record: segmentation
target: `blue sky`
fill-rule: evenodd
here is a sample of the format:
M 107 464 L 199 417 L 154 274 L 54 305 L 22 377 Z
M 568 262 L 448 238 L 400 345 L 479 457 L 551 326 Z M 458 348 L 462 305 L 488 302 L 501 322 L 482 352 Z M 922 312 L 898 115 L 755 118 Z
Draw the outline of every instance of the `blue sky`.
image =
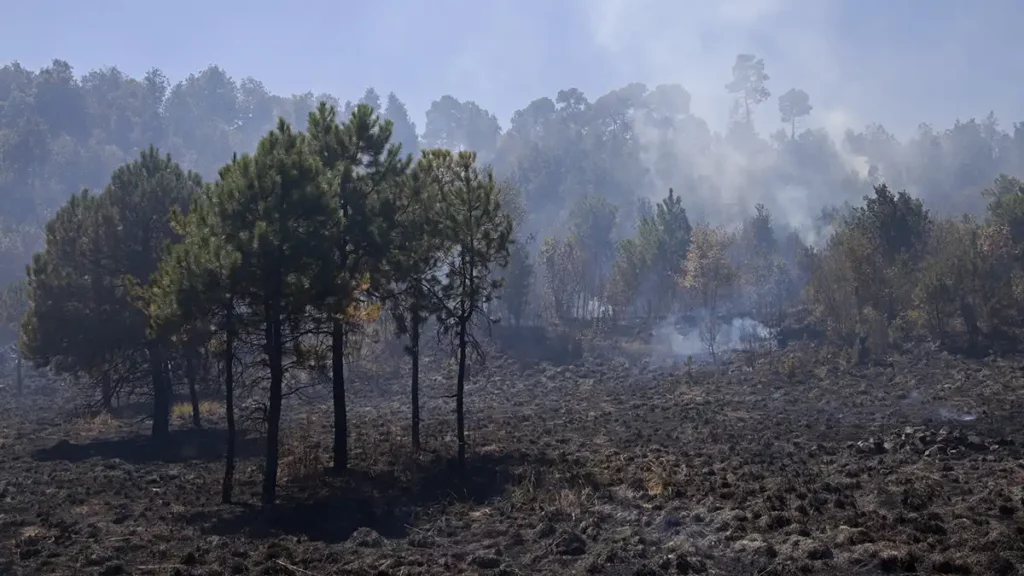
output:
M 792 86 L 807 90 L 815 106 L 814 123 L 838 129 L 879 121 L 902 136 L 924 121 L 947 127 L 955 117 L 983 116 L 994 109 L 1005 127 L 1024 118 L 1024 2 L 1017 0 L 603 0 L 380 0 L 376 3 L 347 1 L 187 0 L 164 4 L 124 0 L 0 0 L 0 61 L 16 60 L 35 69 L 58 57 L 70 61 L 78 72 L 111 64 L 134 76 L 158 66 L 174 81 L 215 62 L 237 79 L 253 75 L 275 93 L 326 92 L 354 100 L 370 84 L 383 93 L 394 90 L 408 105 L 421 130 L 426 106 L 443 93 L 474 101 L 495 113 L 504 126 L 513 112 L 538 96 L 553 95 L 561 88 L 578 86 L 592 98 L 631 81 L 681 83 L 694 94 L 693 109 L 718 127 L 726 121 L 729 103 L 723 88 L 737 52 L 754 52 L 765 59 L 774 99 L 760 108 L 758 119 L 763 132 L 778 125 L 774 97 Z

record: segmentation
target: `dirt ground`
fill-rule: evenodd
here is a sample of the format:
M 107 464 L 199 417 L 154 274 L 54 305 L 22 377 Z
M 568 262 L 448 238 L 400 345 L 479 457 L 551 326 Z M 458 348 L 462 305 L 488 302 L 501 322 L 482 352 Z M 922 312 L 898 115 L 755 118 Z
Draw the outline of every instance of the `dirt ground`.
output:
M 0 394 L 0 574 L 278 574 L 300 576 L 338 574 L 876 574 L 880 573 L 1013 574 L 1024 572 L 1024 396 L 1021 359 L 965 360 L 924 349 L 882 366 L 848 367 L 808 351 L 778 355 L 752 368 L 738 360 L 721 369 L 651 368 L 610 360 L 526 369 L 497 360 L 477 373 L 466 391 L 471 465 L 461 476 L 451 465 L 455 434 L 450 380 L 435 375 L 424 382 L 424 452 L 415 456 L 409 448 L 408 409 L 402 381 L 386 385 L 353 382 L 350 401 L 352 472 L 342 479 L 321 475 L 329 447 L 329 402 L 289 398 L 280 504 L 271 515 L 258 511 L 261 445 L 255 436 L 242 442 L 236 506 L 219 504 L 223 443 L 217 402 L 204 403 L 205 429 L 189 430 L 186 415 L 176 413 L 175 452 L 155 460 L 145 440 L 145 424 L 107 418 L 72 418 L 52 385 L 37 384 L 35 396 L 15 401 L 7 385 Z

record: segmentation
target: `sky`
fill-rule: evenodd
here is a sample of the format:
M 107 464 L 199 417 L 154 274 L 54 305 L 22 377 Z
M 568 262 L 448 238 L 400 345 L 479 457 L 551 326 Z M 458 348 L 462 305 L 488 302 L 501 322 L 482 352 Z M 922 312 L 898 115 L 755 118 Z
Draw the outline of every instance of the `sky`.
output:
M 773 97 L 758 109 L 757 121 L 762 132 L 778 127 L 776 96 L 795 86 L 808 92 L 815 107 L 810 124 L 837 130 L 878 122 L 902 136 L 910 135 L 922 121 L 946 128 L 957 118 L 981 117 L 994 110 L 1005 128 L 1024 118 L 1024 52 L 1024 3 L 1019 0 L 625 0 L 380 0 L 373 2 L 313 0 L 179 0 L 173 3 L 152 3 L 133 0 L 0 0 L 0 62 L 16 61 L 36 69 L 57 58 L 69 61 L 79 74 L 111 64 L 136 77 L 157 66 L 174 82 L 215 63 L 237 80 L 253 75 L 274 93 L 328 92 L 344 100 L 357 99 L 368 85 L 383 94 L 393 90 L 408 106 L 421 131 L 429 103 L 445 94 L 479 103 L 507 126 L 512 113 L 535 99 L 574 86 L 592 98 L 631 82 L 683 84 L 693 95 L 693 110 L 719 129 L 728 119 L 730 100 L 724 89 L 736 54 L 749 51 L 764 59 Z

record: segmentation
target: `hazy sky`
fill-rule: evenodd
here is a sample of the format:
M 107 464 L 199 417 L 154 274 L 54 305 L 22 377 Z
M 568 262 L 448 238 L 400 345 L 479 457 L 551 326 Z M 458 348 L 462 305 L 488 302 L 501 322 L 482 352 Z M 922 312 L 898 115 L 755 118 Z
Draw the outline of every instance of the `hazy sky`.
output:
M 560 88 L 579 87 L 591 98 L 632 81 L 681 83 L 694 94 L 693 109 L 718 127 L 727 119 L 729 102 L 723 88 L 737 52 L 753 52 L 765 59 L 773 97 L 758 113 L 762 133 L 777 126 L 776 96 L 794 86 L 810 93 L 817 122 L 839 127 L 877 121 L 904 135 L 924 120 L 945 127 L 956 117 L 982 116 L 994 109 L 1005 127 L 1024 118 L 1024 33 L 1024 2 L 1017 0 L 585 0 L 379 0 L 375 2 L 312 0 L 187 0 L 154 4 L 132 0 L 0 0 L 0 61 L 16 60 L 35 69 L 58 57 L 70 61 L 79 73 L 112 64 L 137 77 L 156 65 L 175 81 L 212 63 L 221 65 L 236 79 L 254 75 L 274 93 L 325 92 L 353 100 L 370 84 L 384 94 L 394 90 L 407 104 L 421 130 L 428 103 L 446 93 L 474 101 L 495 113 L 504 126 L 513 112 L 538 96 L 553 96 Z

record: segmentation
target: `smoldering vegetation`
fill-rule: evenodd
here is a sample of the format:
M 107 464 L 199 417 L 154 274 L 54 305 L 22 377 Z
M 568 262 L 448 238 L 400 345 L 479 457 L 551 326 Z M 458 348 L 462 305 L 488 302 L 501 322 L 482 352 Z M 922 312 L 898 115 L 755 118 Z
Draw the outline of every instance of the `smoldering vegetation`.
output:
M 36 72 L 12 64 L 0 70 L 0 193 L 4 194 L 3 339 L 12 346 L 0 389 L 0 571 L 16 574 L 403 574 L 504 573 L 684 574 L 901 573 L 1015 574 L 1024 560 L 1019 347 L 1023 315 L 1024 132 L 1001 130 L 994 116 L 921 131 L 903 144 L 878 125 L 840 135 L 800 126 L 814 112 L 809 94 L 771 85 L 766 62 L 742 54 L 723 76 L 723 96 L 737 99 L 736 114 L 720 134 L 691 112 L 685 87 L 629 85 L 592 100 L 574 88 L 526 104 L 504 129 L 481 105 L 444 95 L 432 105 L 419 132 L 398 97 L 369 90 L 355 104 L 324 95 L 274 96 L 253 79 L 236 81 L 214 66 L 173 85 L 157 70 L 137 80 L 110 68 L 76 77 L 65 61 Z M 783 129 L 755 126 L 749 109 L 777 105 Z

